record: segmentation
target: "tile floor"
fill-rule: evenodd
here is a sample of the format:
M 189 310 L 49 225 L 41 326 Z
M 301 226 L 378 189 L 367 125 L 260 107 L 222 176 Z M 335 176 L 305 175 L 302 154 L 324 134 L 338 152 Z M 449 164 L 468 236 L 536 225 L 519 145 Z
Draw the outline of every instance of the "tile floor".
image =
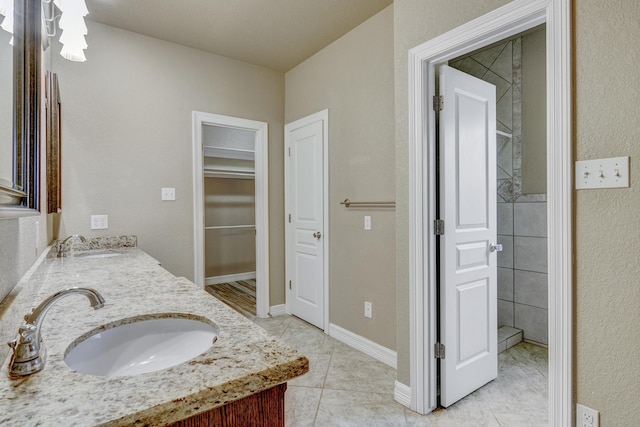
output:
M 310 360 L 310 369 L 308 373 L 289 382 L 286 394 L 286 426 L 514 426 L 548 426 L 547 381 L 547 349 L 523 342 L 499 354 L 499 378 L 447 409 L 439 409 L 428 415 L 422 416 L 395 402 L 393 396 L 396 371 L 384 364 L 330 337 L 314 327 L 292 316 L 279 316 L 268 319 L 254 319 L 256 323 L 285 342 L 297 349 Z

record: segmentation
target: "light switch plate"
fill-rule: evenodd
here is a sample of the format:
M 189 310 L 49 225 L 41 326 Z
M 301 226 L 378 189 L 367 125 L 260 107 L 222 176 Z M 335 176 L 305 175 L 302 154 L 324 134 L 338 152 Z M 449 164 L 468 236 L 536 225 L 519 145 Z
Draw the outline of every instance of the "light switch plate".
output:
M 369 215 L 365 216 L 364 217 L 364 230 L 371 230 L 371 216 L 367 216 Z
M 594 160 L 576 161 L 575 176 L 576 189 L 622 188 L 629 187 L 629 157 L 616 157 L 618 158 L 598 159 Z
M 175 188 L 162 188 L 162 200 L 174 201 L 175 199 Z
M 91 229 L 108 229 L 108 215 L 91 215 Z

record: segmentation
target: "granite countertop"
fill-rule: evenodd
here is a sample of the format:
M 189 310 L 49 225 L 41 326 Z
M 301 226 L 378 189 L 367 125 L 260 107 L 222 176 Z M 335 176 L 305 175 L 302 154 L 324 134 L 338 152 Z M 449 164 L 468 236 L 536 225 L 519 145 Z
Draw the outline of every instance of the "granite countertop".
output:
M 55 292 L 71 287 L 87 287 L 97 289 L 106 300 L 104 308 L 93 311 L 84 295 L 72 295 L 57 301 L 45 316 L 42 329 L 42 339 L 49 351 L 44 371 L 17 380 L 8 379 L 8 347 L 0 355 L 4 361 L 0 378 L 0 426 L 66 425 L 103 425 L 112 426 L 135 425 L 162 425 L 182 419 L 269 388 L 308 372 L 308 359 L 296 351 L 270 336 L 261 328 L 226 306 L 186 279 L 176 277 L 161 267 L 157 261 L 138 248 L 119 248 L 119 256 L 100 258 L 84 258 L 79 256 L 55 258 L 43 254 L 6 299 L 0 303 L 0 339 L 6 341 L 14 338 L 25 313 Z M 218 340 L 208 351 L 189 361 L 165 370 L 135 376 L 101 377 L 79 373 L 69 368 L 63 360 L 66 349 L 76 338 L 104 324 L 141 315 L 183 313 L 207 318 L 216 324 L 220 330 Z

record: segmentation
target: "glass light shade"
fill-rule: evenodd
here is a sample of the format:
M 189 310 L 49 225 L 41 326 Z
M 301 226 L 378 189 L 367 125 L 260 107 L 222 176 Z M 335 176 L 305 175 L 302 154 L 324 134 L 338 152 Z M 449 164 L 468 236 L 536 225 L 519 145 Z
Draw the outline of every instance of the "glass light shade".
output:
M 67 13 L 63 13 L 60 19 L 59 24 L 60 29 L 65 30 L 70 30 L 76 33 L 81 33 L 86 36 L 87 30 L 86 24 L 82 16 L 78 16 L 68 15 Z
M 3 15 L 4 17 L 0 26 L 2 29 L 12 34 L 13 34 L 13 0 L 0 0 L 0 15 Z
M 61 43 L 66 46 L 70 49 L 74 51 L 79 49 L 82 50 L 88 48 L 84 35 L 80 34 L 74 34 L 66 30 L 61 33 L 60 38 Z
M 79 49 L 73 50 L 66 45 L 63 46 L 60 53 L 62 57 L 68 60 L 78 62 L 85 62 L 86 60 L 83 49 Z

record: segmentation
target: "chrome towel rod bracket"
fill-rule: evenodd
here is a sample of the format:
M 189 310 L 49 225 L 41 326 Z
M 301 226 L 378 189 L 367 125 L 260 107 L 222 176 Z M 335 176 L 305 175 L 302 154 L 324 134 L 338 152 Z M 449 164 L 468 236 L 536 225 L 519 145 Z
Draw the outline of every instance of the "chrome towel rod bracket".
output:
M 350 199 L 346 199 L 339 204 L 344 205 L 347 208 L 352 207 L 381 207 L 396 208 L 396 202 L 394 201 L 367 202 L 355 202 L 348 200 Z

